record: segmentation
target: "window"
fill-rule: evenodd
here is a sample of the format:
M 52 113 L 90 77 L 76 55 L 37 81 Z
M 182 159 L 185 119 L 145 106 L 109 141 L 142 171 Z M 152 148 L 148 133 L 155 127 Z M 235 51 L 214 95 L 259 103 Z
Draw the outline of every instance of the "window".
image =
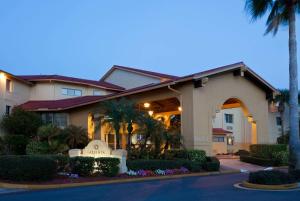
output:
M 213 138 L 213 142 L 224 142 L 224 137 L 214 136 Z
M 82 91 L 77 89 L 64 88 L 63 87 L 61 91 L 62 95 L 73 96 L 82 96 Z
M 12 106 L 6 105 L 6 110 L 5 114 L 8 115 L 10 115 L 10 111 L 11 107 Z
M 233 123 L 233 114 L 225 114 L 225 122 L 228 123 Z
M 61 128 L 65 128 L 68 124 L 68 115 L 65 113 L 42 113 L 42 119 L 43 123 L 47 124 L 51 124 Z
M 94 90 L 93 93 L 94 96 L 98 96 L 102 95 L 102 92 L 99 90 Z
M 6 91 L 8 92 L 12 92 L 12 81 L 8 79 L 6 79 Z
M 276 124 L 277 126 L 281 126 L 282 125 L 282 121 L 281 117 L 276 117 Z

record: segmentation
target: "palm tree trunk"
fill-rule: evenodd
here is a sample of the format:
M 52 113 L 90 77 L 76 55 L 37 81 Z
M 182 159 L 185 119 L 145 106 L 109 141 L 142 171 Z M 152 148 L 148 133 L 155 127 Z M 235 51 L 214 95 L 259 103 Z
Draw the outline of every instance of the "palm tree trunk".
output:
M 290 102 L 289 100 L 290 106 L 290 136 L 289 140 L 290 158 L 290 169 L 300 169 L 300 150 L 299 133 L 299 129 L 298 106 L 298 86 L 297 63 L 297 52 L 296 29 L 295 6 L 291 5 L 289 19 L 289 76 L 290 98 Z

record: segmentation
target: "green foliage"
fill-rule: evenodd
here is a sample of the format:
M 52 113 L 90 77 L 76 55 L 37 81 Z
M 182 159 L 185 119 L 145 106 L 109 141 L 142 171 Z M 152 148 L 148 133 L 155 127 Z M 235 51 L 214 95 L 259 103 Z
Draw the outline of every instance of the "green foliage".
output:
M 104 158 L 96 158 L 95 161 L 97 165 L 97 169 L 102 175 L 110 177 L 116 176 L 118 174 L 119 170 L 120 159 L 116 158 L 102 157 Z
M 250 155 L 250 152 L 249 151 L 240 149 L 241 150 L 238 150 L 235 154 L 235 155 L 242 156 L 246 156 Z
M 194 161 L 201 162 L 199 163 L 204 163 L 206 160 L 206 155 L 205 151 L 201 150 L 188 150 L 187 152 L 189 160 Z
M 300 170 L 293 170 L 289 171 L 289 174 L 298 182 L 300 182 Z
M 270 159 L 259 158 L 251 156 L 242 156 L 244 155 L 240 156 L 240 160 L 244 162 L 258 165 L 263 166 L 273 166 L 275 165 L 274 160 Z
M 219 171 L 220 167 L 220 161 L 215 157 L 206 157 L 206 161 L 203 166 L 204 169 L 208 171 Z
M 284 165 L 288 165 L 289 161 L 289 152 L 287 151 L 279 151 L 281 152 L 276 152 L 272 154 L 272 160 L 273 160 L 275 165 L 277 166 Z
M 31 155 L 44 154 L 48 154 L 49 152 L 49 146 L 47 142 L 31 141 L 31 142 L 27 144 L 26 149 L 26 154 Z
M 63 130 L 61 135 L 64 137 L 65 144 L 66 143 L 70 149 L 81 149 L 87 146 L 88 142 L 89 142 L 88 137 L 87 131 L 84 128 L 72 125 L 70 125 Z
M 175 149 L 173 150 L 165 150 L 164 154 L 164 158 L 168 160 L 179 159 L 188 159 L 188 151 L 184 149 Z
M 16 181 L 44 181 L 53 179 L 56 174 L 56 165 L 54 161 L 48 158 L 43 157 L 39 156 L 20 156 L 11 155 L 7 156 L 0 156 L 0 178 L 5 180 Z
M 10 154 L 21 155 L 27 154 L 26 153 L 26 146 L 28 142 L 28 140 L 26 136 L 22 135 L 13 135 L 9 134 L 4 136 L 4 142 L 3 142 L 5 146 L 6 152 Z
M 4 116 L 1 122 L 1 127 L 10 135 L 23 135 L 27 137 L 28 138 L 33 138 L 37 133 L 37 129 L 42 125 L 42 121 L 40 115 L 37 114 L 32 112 L 25 111 L 19 108 L 15 108 L 10 115 L 8 115 Z
M 286 151 L 287 151 L 287 145 L 279 144 L 253 144 L 255 145 L 250 145 L 250 155 L 254 157 L 266 159 L 270 159 L 275 152 Z
M 165 160 L 154 159 L 152 160 L 127 160 L 127 166 L 129 170 L 135 170 L 133 171 L 142 170 L 151 170 L 153 171 L 159 169 L 163 170 L 168 169 L 174 169 L 182 167 L 183 163 L 183 161 Z M 184 162 L 186 162 L 185 160 Z
M 203 163 L 196 161 L 190 161 L 189 164 L 186 165 L 186 168 L 190 170 L 188 171 L 195 172 L 200 172 L 204 169 L 202 169 L 203 165 Z
M 77 174 L 80 176 L 90 176 L 92 175 L 94 170 L 95 160 L 93 157 L 73 157 L 71 158 L 70 159 L 70 168 L 72 173 Z
M 57 171 L 58 172 L 68 172 L 70 167 L 69 166 L 70 159 L 69 156 L 65 155 L 45 155 L 44 157 L 50 158 L 52 160 L 56 163 Z
M 295 182 L 295 178 L 291 175 L 287 173 L 281 171 L 275 170 L 271 170 L 273 171 L 265 171 L 251 172 L 249 175 L 249 177 L 248 182 L 250 183 L 266 185 L 278 185 L 294 183 Z
M 38 128 L 37 135 L 40 141 L 48 141 L 58 136 L 62 136 L 60 135 L 61 133 L 61 129 L 56 126 L 55 126 L 51 124 L 47 124 L 49 125 L 44 125 Z

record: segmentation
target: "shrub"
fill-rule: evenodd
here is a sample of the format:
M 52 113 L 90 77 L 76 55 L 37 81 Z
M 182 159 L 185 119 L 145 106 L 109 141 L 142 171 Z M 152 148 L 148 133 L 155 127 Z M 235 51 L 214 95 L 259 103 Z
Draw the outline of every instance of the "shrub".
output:
M 118 166 L 120 163 L 120 159 L 116 158 L 102 157 L 104 158 L 97 158 L 95 159 L 97 166 L 98 171 L 105 176 L 112 177 L 117 175 L 119 171 L 119 166 Z
M 285 151 L 287 151 L 287 145 L 281 144 L 253 144 L 255 145 L 250 145 L 250 152 L 251 156 L 257 157 L 258 158 L 271 159 L 273 154 L 276 152 Z
M 277 143 L 280 144 L 288 144 L 289 142 L 289 134 L 286 134 L 282 136 L 281 134 L 281 136 L 277 138 Z
M 135 170 L 133 171 L 142 170 L 150 170 L 154 171 L 158 169 L 164 170 L 169 169 L 176 169 L 181 167 L 183 163 L 183 161 L 165 160 L 155 159 L 151 159 L 153 160 L 127 160 L 127 166 L 129 170 Z
M 93 157 L 73 157 L 71 158 L 70 159 L 70 168 L 72 173 L 77 174 L 80 176 L 90 176 L 92 175 L 94 170 L 95 160 Z
M 10 155 L 8 156 L 0 156 L 0 178 L 13 181 L 44 181 L 53 179 L 56 174 L 56 165 L 54 161 L 48 158 L 43 157 L 39 156 L 22 156 Z
M 183 149 L 178 149 L 176 150 L 166 150 L 164 154 L 164 158 L 168 160 L 179 159 L 188 159 L 188 151 Z
M 24 135 L 29 138 L 35 137 L 37 133 L 37 129 L 42 125 L 42 121 L 40 115 L 36 114 L 38 113 L 30 112 L 26 111 L 19 108 L 15 108 L 10 115 L 8 115 L 4 116 L 1 122 L 1 126 L 8 134 L 15 135 Z
M 188 159 L 192 161 L 196 161 L 202 163 L 204 163 L 206 160 L 206 155 L 205 151 L 201 150 L 189 150 L 187 151 L 188 157 Z
M 262 166 L 274 166 L 275 164 L 273 160 L 272 159 L 268 159 L 260 158 L 249 156 L 240 156 L 240 160 L 247 163 L 250 163 Z
M 65 155 L 45 155 L 45 157 L 47 157 L 51 159 L 56 163 L 57 171 L 58 172 L 68 172 L 70 167 L 69 166 L 70 159 L 69 156 Z
M 276 152 L 272 154 L 272 160 L 274 161 L 274 165 L 278 166 L 281 165 L 288 165 L 289 161 L 289 152 L 287 151 L 279 151 L 281 152 Z
M 250 155 L 250 152 L 246 150 L 238 150 L 235 154 L 235 155 L 242 156 L 246 156 Z
M 27 143 L 26 150 L 26 154 L 30 155 L 43 154 L 47 154 L 49 151 L 49 146 L 47 142 L 31 141 L 28 145 Z
M 300 182 L 300 170 L 292 170 L 288 173 L 298 182 Z
M 220 167 L 220 161 L 215 157 L 206 157 L 206 161 L 203 166 L 204 169 L 208 171 L 219 171 Z
M 268 185 L 277 185 L 294 183 L 295 181 L 295 180 L 292 176 L 287 173 L 281 171 L 275 170 L 271 170 L 273 171 L 265 171 L 251 172 L 249 175 L 249 177 L 248 182 L 250 183 Z
M 4 139 L 4 143 L 8 152 L 8 153 L 18 155 L 22 155 L 26 154 L 26 146 L 28 142 L 28 139 L 23 135 L 12 135 L 8 134 L 10 135 L 5 135 Z
M 201 162 L 195 161 L 191 161 L 189 165 L 187 166 L 189 167 L 186 167 L 189 171 L 194 172 L 198 172 L 202 171 L 203 164 Z
M 44 125 L 38 128 L 37 133 L 37 135 L 40 141 L 44 141 L 42 140 L 49 141 L 47 140 L 51 137 L 59 136 L 61 131 L 61 129 L 56 126 L 55 126 L 51 124 L 47 124 L 49 125 Z
M 62 136 L 64 136 L 65 143 L 69 146 L 70 149 L 82 149 L 87 146 L 88 142 L 89 142 L 88 137 L 88 135 L 86 129 L 72 125 L 71 125 L 67 127 L 62 131 Z

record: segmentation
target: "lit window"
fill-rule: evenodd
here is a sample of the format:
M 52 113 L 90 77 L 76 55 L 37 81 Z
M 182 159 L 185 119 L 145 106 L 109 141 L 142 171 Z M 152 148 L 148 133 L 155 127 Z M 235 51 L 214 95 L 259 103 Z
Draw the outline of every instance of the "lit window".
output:
M 8 92 L 12 92 L 12 81 L 8 79 L 6 79 L 6 91 Z
M 82 96 L 82 91 L 77 89 L 63 88 L 62 89 L 61 93 L 62 95 L 73 96 Z
M 225 114 L 225 122 L 228 123 L 233 123 L 233 114 Z
M 11 107 L 12 106 L 6 105 L 6 110 L 5 114 L 8 115 L 10 115 L 10 111 Z
M 282 121 L 281 117 L 276 117 L 276 124 L 277 126 L 281 126 L 282 125 Z
M 102 92 L 98 90 L 94 90 L 93 93 L 94 96 L 98 96 L 102 95 Z

